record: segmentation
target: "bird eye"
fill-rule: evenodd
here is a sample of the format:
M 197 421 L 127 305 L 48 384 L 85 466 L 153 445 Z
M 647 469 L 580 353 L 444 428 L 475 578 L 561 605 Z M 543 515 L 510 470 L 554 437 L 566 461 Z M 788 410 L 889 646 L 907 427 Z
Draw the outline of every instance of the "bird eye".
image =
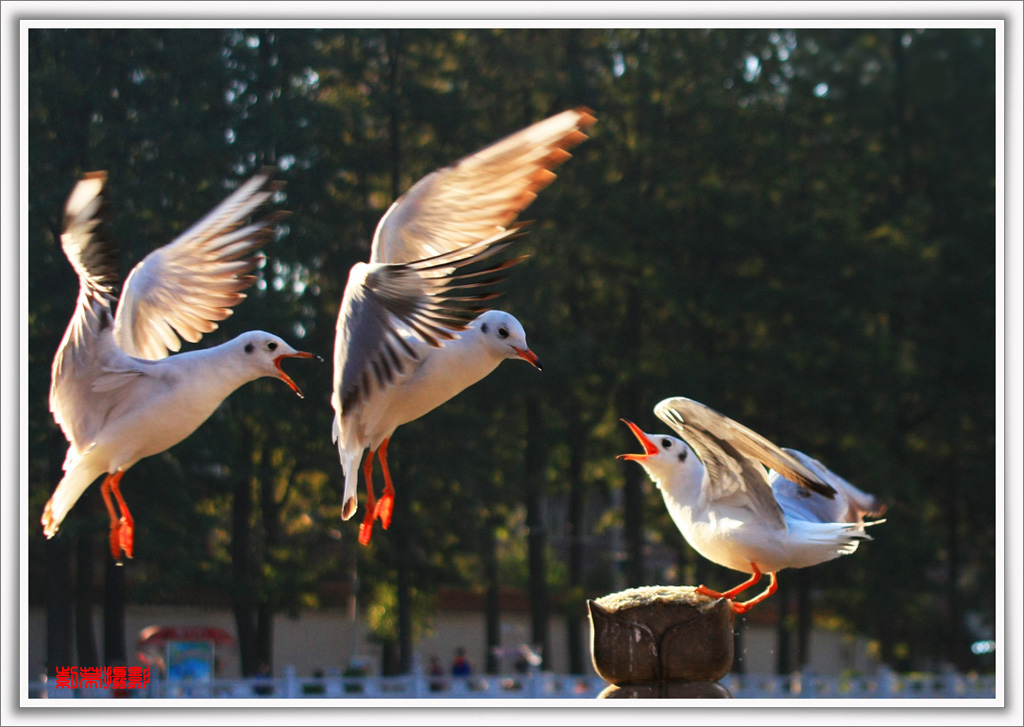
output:
M 272 351 L 276 350 L 277 346 L 277 342 L 272 341 L 268 343 L 268 349 Z
M 503 339 L 507 338 L 509 335 L 509 331 L 505 328 L 499 328 L 498 331 L 498 335 Z
M 672 440 L 668 438 L 664 438 L 662 442 L 662 446 L 666 449 L 670 449 L 672 445 Z
M 247 354 L 253 352 L 254 348 L 253 344 L 251 343 L 247 343 L 244 349 Z

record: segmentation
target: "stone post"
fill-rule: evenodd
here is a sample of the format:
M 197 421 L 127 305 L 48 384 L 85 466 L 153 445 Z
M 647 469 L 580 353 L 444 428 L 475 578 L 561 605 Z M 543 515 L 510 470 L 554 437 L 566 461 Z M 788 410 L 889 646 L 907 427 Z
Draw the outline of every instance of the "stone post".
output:
M 733 629 L 735 616 L 727 600 L 710 598 L 697 593 L 693 587 L 657 587 L 633 588 L 588 602 L 591 625 L 591 653 L 596 672 L 610 684 L 598 698 L 732 698 L 730 691 L 718 682 L 732 667 L 734 655 Z

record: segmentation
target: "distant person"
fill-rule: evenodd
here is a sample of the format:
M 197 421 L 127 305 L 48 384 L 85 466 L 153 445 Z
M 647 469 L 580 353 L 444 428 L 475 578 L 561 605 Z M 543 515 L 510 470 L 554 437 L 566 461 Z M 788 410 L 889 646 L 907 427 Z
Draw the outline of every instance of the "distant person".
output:
M 434 655 L 431 658 L 428 672 L 431 678 L 429 684 L 430 690 L 436 692 L 443 691 L 445 688 L 444 680 L 440 678 L 444 672 L 442 665 L 438 656 Z
M 270 681 L 272 678 L 272 671 L 268 662 L 262 661 L 257 674 L 257 683 L 253 688 L 254 693 L 258 696 L 265 696 L 272 695 L 274 691 L 274 684 Z
M 466 657 L 465 648 L 459 647 L 456 652 L 456 655 L 451 668 L 451 672 L 452 676 L 461 677 L 472 675 L 471 665 Z

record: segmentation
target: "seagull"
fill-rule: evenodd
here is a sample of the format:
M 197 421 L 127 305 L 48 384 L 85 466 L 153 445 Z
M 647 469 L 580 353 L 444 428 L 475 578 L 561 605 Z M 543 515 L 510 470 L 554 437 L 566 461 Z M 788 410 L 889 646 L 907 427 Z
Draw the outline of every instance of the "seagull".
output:
M 41 521 L 46 538 L 52 538 L 79 497 L 101 474 L 106 476 L 100 489 L 110 516 L 110 546 L 114 560 L 133 557 L 134 521 L 120 491 L 120 478 L 138 460 L 164 451 L 192 434 L 237 387 L 266 375 L 281 379 L 302 397 L 300 389 L 280 367 L 285 358 L 311 358 L 313 354 L 297 351 L 276 335 L 254 330 L 216 347 L 168 355 L 182 347 L 180 337 L 192 343 L 216 328 L 246 296 L 241 292 L 256 280 L 250 273 L 263 261 L 256 250 L 276 233 L 279 212 L 248 224 L 245 220 L 280 188 L 272 179 L 273 169 L 267 169 L 247 181 L 210 213 L 170 243 L 150 253 L 130 273 L 113 314 L 118 278 L 115 248 L 99 233 L 106 173 L 89 172 L 77 183 L 66 204 L 61 246 L 79 278 L 80 288 L 75 311 L 53 362 L 49 407 L 69 442 L 63 477 L 44 509 Z M 117 516 L 111 496 L 116 499 L 122 516 Z
M 727 568 L 751 574 L 750 579 L 727 592 L 717 592 L 700 585 L 696 591 L 711 598 L 728 598 L 735 613 L 744 613 L 777 591 L 777 572 L 788 567 L 807 567 L 855 552 L 860 541 L 872 539 L 864 530 L 885 520 L 864 521 L 865 516 L 878 517 L 887 509 L 877 497 L 863 492 L 804 453 L 779 447 L 742 425 L 703 404 L 684 397 L 664 399 L 653 411 L 683 438 L 643 433 L 634 423 L 623 419 L 643 446 L 643 454 L 622 454 L 617 458 L 639 462 L 661 490 L 669 513 L 689 544 L 704 557 Z M 770 585 L 763 593 L 745 602 L 734 602 L 735 596 L 757 583 L 764 572 L 770 575 Z
M 526 256 L 476 266 L 521 237 L 525 224 L 513 221 L 556 176 L 551 170 L 571 157 L 568 150 L 588 138 L 585 132 L 597 119 L 585 108 L 565 111 L 521 130 L 421 179 L 387 209 L 374 234 L 369 261 L 352 266 L 338 315 L 335 347 L 332 404 L 335 414 L 332 431 L 345 477 L 342 518 L 348 521 L 357 511 L 358 466 L 365 450 L 370 450 L 362 467 L 367 491 L 366 511 L 359 533 L 360 544 L 369 544 L 375 519 L 389 528 L 395 493 L 387 462 L 387 447 L 396 427 L 423 416 L 489 374 L 506 358 L 524 360 L 541 370 L 540 358 L 528 348 L 522 324 L 508 312 L 488 310 L 483 304 L 498 294 L 469 291 L 500 281 L 496 273 L 520 262 Z M 375 498 L 372 482 L 373 457 L 378 457 L 386 485 L 380 500 Z

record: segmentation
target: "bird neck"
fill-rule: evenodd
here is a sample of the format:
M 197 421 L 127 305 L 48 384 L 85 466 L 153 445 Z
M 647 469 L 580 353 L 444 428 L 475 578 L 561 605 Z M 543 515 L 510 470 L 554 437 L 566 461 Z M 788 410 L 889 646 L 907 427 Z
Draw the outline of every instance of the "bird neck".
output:
M 241 386 L 264 375 L 248 358 L 239 356 L 237 343 L 233 340 L 222 344 L 205 349 L 176 354 L 174 358 L 182 360 L 181 366 L 186 376 L 191 376 L 192 385 L 207 395 L 225 398 Z
M 674 508 L 679 510 L 688 509 L 699 503 L 704 495 L 703 490 L 704 467 L 691 465 L 682 471 L 674 470 L 667 472 L 650 472 L 652 478 L 661 490 L 666 503 L 670 510 Z
M 451 381 L 461 383 L 463 389 L 487 376 L 500 364 L 503 358 L 494 351 L 476 331 L 471 329 L 463 333 L 460 338 L 449 342 L 431 354 L 429 364 L 435 371 Z

